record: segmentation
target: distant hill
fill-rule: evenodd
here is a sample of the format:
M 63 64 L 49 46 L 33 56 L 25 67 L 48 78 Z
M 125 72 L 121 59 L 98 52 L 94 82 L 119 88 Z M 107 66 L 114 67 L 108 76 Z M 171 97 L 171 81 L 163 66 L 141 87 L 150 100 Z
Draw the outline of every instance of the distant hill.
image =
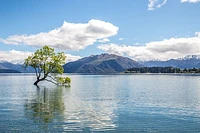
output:
M 10 69 L 0 69 L 0 73 L 21 73 L 19 71 Z
M 32 73 L 33 72 L 34 74 L 34 69 L 30 67 L 29 67 L 25 69 L 24 69 L 22 64 L 15 64 L 5 61 L 1 61 L 0 64 L 0 69 L 4 69 L 2 70 L 7 69 L 9 69 L 18 71 L 24 73 Z
M 200 68 L 200 56 L 198 55 L 189 55 L 183 58 L 173 59 L 172 59 L 165 61 L 153 61 L 139 62 L 145 66 L 150 67 L 158 66 L 162 67 L 171 66 L 177 68 L 182 68 L 180 69 L 189 68 Z
M 70 62 L 64 65 L 64 72 L 67 73 L 90 73 L 94 74 L 103 73 L 117 73 L 122 72 L 129 68 L 138 67 L 142 67 L 142 65 L 133 60 L 126 57 L 119 56 L 112 54 L 103 54 L 99 55 L 92 55 L 88 57 L 83 58 L 73 62 Z
M 7 69 L 7 68 L 0 64 L 0 69 Z

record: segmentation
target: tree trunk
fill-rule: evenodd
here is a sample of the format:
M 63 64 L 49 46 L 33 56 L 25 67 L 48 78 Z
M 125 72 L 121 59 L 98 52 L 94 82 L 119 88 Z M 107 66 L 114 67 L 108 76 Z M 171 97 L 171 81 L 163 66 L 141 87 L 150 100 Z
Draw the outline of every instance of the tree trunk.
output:
M 40 82 L 40 80 L 38 80 L 33 84 L 37 86 L 38 82 Z
M 34 85 L 38 86 L 36 85 L 41 81 L 46 79 L 44 78 L 40 79 L 37 79 L 34 84 Z

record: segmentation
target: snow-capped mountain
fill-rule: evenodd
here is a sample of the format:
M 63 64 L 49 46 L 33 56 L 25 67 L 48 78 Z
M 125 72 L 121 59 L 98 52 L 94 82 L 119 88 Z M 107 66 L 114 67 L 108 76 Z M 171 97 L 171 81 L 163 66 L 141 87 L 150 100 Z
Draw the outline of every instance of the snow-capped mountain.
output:
M 145 66 L 149 67 L 156 66 L 162 66 L 160 67 L 170 66 L 184 69 L 185 68 L 200 68 L 200 55 L 190 55 L 186 56 L 182 58 L 172 59 L 165 61 L 153 61 L 139 62 Z
M 200 59 L 200 55 L 188 55 L 186 56 L 181 58 L 177 58 L 177 60 L 191 60 L 189 59 L 199 60 Z

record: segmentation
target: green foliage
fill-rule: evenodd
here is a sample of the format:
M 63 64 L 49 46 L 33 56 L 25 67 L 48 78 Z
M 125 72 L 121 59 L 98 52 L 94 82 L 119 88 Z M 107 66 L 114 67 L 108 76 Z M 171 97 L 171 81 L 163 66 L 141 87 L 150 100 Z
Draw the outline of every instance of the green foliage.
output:
M 56 80 L 60 78 L 62 79 L 64 77 L 57 77 L 57 75 L 62 74 L 64 70 L 62 66 L 65 62 L 66 57 L 64 53 L 62 52 L 55 53 L 54 49 L 47 46 L 44 46 L 44 47 L 38 50 L 33 54 L 26 59 L 25 60 L 24 64 L 25 68 L 29 66 L 33 67 L 35 70 L 36 75 L 37 79 L 37 81 L 33 84 L 36 85 L 37 85 L 37 83 L 43 80 L 46 80 L 51 82 L 55 84 L 70 84 L 70 79 L 64 80 L 63 80 L 64 82 L 59 81 L 61 80 Z
M 71 83 L 71 79 L 68 77 L 56 77 L 57 81 L 58 84 L 61 85 L 69 85 Z

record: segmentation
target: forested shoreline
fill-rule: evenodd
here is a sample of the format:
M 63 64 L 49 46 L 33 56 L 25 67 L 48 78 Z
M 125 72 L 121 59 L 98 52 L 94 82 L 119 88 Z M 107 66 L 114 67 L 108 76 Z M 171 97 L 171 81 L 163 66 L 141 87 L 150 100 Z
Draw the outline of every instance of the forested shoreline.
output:
M 196 68 L 186 69 L 187 68 L 183 69 L 170 67 L 142 67 L 140 68 L 131 68 L 126 70 L 125 73 L 200 73 L 200 68 Z

